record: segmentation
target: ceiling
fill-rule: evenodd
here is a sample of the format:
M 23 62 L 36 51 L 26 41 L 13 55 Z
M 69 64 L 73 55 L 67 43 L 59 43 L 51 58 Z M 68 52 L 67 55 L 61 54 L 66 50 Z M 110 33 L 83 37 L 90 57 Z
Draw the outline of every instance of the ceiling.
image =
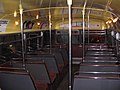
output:
M 29 10 L 31 10 L 31 12 L 28 12 L 24 14 L 27 16 L 31 16 L 29 17 L 36 15 L 38 13 L 39 15 L 42 11 L 43 16 L 40 17 L 43 19 L 48 18 L 49 6 L 51 9 L 51 13 L 54 18 L 54 20 L 57 20 L 63 18 L 61 17 L 68 18 L 67 16 L 63 15 L 61 15 L 60 11 L 61 10 L 57 8 L 58 7 L 60 8 L 67 7 L 67 0 L 22 0 L 22 4 L 24 11 Z M 120 6 L 119 3 L 120 5 L 120 0 L 86 0 L 88 1 L 87 4 L 86 8 L 93 8 L 90 10 L 97 9 L 99 11 L 103 11 L 103 14 L 101 16 L 97 14 L 95 15 L 91 15 L 91 18 L 99 19 L 104 20 L 111 18 L 111 13 L 109 14 L 105 12 L 109 11 L 115 14 L 119 17 L 120 13 L 120 9 L 119 11 Z M 19 12 L 19 8 L 20 0 L 0 0 L 0 14 L 3 15 L 9 14 L 14 12 L 15 10 Z M 73 0 L 73 2 L 72 7 L 74 8 L 75 7 L 81 9 L 84 5 L 85 0 Z M 80 16 L 81 18 L 80 13 L 75 13 L 77 14 L 72 16 L 75 18 L 78 18 Z M 56 8 L 54 8 L 52 7 L 56 7 Z

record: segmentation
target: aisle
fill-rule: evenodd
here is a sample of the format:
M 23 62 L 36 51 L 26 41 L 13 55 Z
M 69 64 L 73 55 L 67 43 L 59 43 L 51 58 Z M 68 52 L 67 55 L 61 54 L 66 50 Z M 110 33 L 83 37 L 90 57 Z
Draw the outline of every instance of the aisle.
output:
M 58 90 L 68 90 L 68 74 L 67 74 L 62 81 L 57 89 Z
M 68 76 L 69 78 L 68 72 L 66 76 L 65 76 L 57 89 L 58 90 L 68 90 Z M 72 65 L 72 80 L 74 76 L 74 74 L 75 72 L 79 70 L 79 65 Z

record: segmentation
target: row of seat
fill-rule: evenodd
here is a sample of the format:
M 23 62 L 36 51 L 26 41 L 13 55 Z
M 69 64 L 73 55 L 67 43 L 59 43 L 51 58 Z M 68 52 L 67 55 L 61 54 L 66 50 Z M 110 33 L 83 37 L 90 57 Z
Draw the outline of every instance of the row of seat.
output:
M 2 84 L 0 88 L 3 90 L 52 90 L 56 90 L 56 89 L 66 73 L 69 71 L 67 71 L 68 65 L 68 58 L 67 51 L 65 49 L 61 48 L 62 49 L 53 48 L 51 49 L 51 53 L 49 53 L 49 48 L 45 49 L 44 49 L 32 52 L 28 52 L 25 59 L 25 62 L 23 62 L 21 57 L 19 58 L 12 58 L 14 59 L 6 63 L 2 64 L 1 63 L 1 68 L 0 70 L 3 74 L 4 72 L 3 76 L 5 79 L 6 75 L 6 74 L 8 75 L 7 78 L 8 81 L 0 80 L 1 85 Z M 22 82 L 26 83 L 28 82 L 28 81 L 30 82 L 27 85 L 23 84 L 21 84 Z M 7 85 L 6 82 L 11 82 L 12 85 Z M 11 77 L 11 75 L 15 78 L 9 77 L 9 75 L 7 74 L 9 73 Z M 22 89 L 21 88 L 19 89 L 16 87 L 22 87 Z M 23 71 L 21 71 L 21 68 L 25 70 Z M 16 81 L 16 86 L 14 86 L 14 84 Z M 30 84 L 29 84 L 30 83 L 33 85 L 29 87 Z M 20 81 L 18 77 L 22 78 L 20 79 Z M 10 71 L 9 69 L 10 67 L 11 69 Z M 25 74 L 25 75 L 22 74 L 26 73 Z M 28 77 L 32 77 L 30 78 L 28 78 Z M 33 83 L 31 83 L 32 80 Z M 5 83 L 6 87 L 4 85 Z M 5 68 L 6 68 L 8 69 L 4 69 Z M 19 86 L 22 85 L 24 86 Z M 8 89 L 11 88 L 13 89 Z M 16 70 L 13 70 L 14 69 Z M 26 80 L 26 82 L 25 81 Z
M 7 68 L 4 68 L 0 67 L 0 89 L 3 90 L 36 90 L 36 88 L 32 78 L 30 74 L 31 73 L 29 73 L 23 69 L 19 68 L 9 68 L 11 67 Z
M 88 50 L 85 55 L 86 55 L 84 61 L 83 59 L 83 63 L 80 64 L 80 68 L 79 68 L 78 72 L 75 73 L 73 86 L 73 90 L 120 90 L 120 86 L 119 88 L 120 82 L 120 65 L 116 63 L 118 62 L 118 61 L 113 49 L 106 47 L 108 46 L 104 44 L 100 45 L 102 44 L 98 45 L 98 44 L 96 45 L 90 45 L 88 48 Z

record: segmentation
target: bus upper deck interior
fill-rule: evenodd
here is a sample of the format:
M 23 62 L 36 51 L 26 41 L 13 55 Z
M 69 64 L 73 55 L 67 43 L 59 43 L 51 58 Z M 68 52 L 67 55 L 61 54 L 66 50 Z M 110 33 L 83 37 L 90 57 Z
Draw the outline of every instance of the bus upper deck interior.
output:
M 69 90 L 108 90 L 120 90 L 120 56 L 120 50 L 119 46 L 120 40 L 120 5 L 120 0 L 0 0 L 0 90 Z

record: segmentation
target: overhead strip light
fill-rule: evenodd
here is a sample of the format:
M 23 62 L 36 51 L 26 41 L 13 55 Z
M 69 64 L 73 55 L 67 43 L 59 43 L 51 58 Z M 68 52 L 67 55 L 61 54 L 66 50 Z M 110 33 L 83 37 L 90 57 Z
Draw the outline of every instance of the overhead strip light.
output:
M 72 0 L 67 0 L 67 4 L 71 6 L 72 4 Z
M 114 19 L 113 20 L 114 24 L 116 21 L 117 23 L 118 17 Z
M 108 24 L 108 21 L 105 23 Z
M 113 22 L 111 20 L 107 22 L 110 24 Z
M 110 20 L 105 22 L 107 23 L 105 24 L 111 24 L 113 22 Z

